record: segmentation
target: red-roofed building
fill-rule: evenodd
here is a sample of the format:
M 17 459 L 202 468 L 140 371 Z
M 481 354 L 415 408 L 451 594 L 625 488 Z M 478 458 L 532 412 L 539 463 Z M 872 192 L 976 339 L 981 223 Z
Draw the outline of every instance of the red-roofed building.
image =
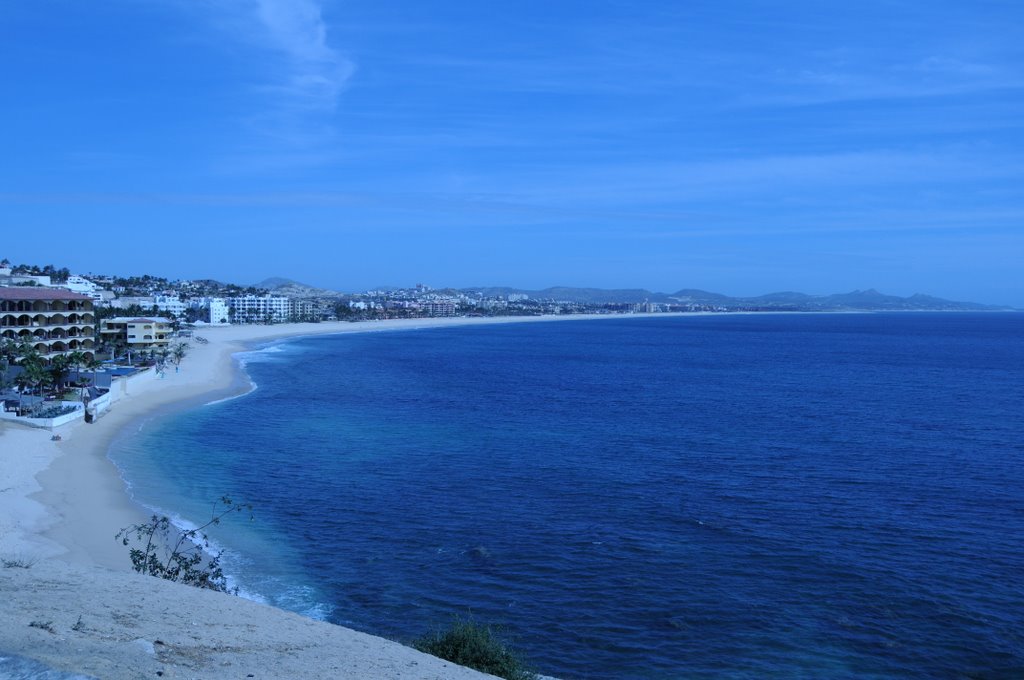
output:
M 95 341 L 95 319 L 93 301 L 90 297 L 62 289 L 53 288 L 12 286 L 0 288 L 0 340 L 9 340 L 20 343 L 27 342 L 33 346 L 45 360 L 49 360 L 58 355 L 80 351 L 90 359 L 94 357 Z

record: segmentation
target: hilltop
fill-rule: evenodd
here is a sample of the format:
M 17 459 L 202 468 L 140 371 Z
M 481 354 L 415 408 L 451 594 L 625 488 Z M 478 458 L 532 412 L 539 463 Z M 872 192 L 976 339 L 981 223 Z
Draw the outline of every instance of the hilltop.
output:
M 982 311 L 1008 310 L 1012 308 L 962 301 L 953 301 L 919 293 L 906 297 L 887 295 L 873 289 L 819 296 L 787 291 L 751 297 L 735 297 L 697 289 L 681 289 L 673 293 L 654 292 L 643 289 L 613 289 L 554 287 L 538 290 L 530 290 L 506 287 L 461 288 L 462 293 L 475 292 L 487 297 L 525 296 L 537 300 L 552 300 L 585 304 L 619 303 L 626 304 L 652 303 L 670 305 L 707 307 L 727 311 Z

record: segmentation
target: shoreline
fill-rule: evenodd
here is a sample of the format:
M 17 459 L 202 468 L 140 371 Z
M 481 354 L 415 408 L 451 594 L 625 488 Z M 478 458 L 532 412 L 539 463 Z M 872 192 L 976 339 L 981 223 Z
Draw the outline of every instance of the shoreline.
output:
M 134 678 L 154 672 L 171 677 L 221 678 L 253 670 L 262 677 L 358 678 L 365 677 L 418 678 L 486 677 L 382 639 L 248 600 L 183 586 L 132 573 L 126 549 L 113 539 L 118 528 L 147 519 L 149 513 L 132 499 L 119 470 L 108 456 L 111 445 L 123 437 L 132 437 L 151 420 L 252 391 L 241 354 L 278 341 L 323 335 L 429 329 L 473 325 L 644 317 L 721 316 L 717 313 L 412 320 L 210 328 L 199 331 L 209 344 L 193 344 L 178 374 L 170 370 L 162 381 L 150 370 L 130 380 L 126 397 L 116 402 L 95 424 L 75 423 L 55 428 L 64 441 L 50 441 L 50 431 L 0 421 L 0 619 L 8 624 L 0 628 L 0 677 L 21 657 L 74 673 L 106 678 Z
M 0 558 L 56 559 L 70 564 L 131 572 L 127 550 L 113 539 L 119 528 L 146 521 L 151 513 L 131 497 L 130 484 L 108 455 L 114 441 L 131 436 L 149 420 L 216 401 L 240 397 L 254 389 L 236 355 L 251 351 L 260 345 L 322 335 L 404 331 L 501 324 L 704 315 L 696 314 L 610 314 L 522 317 L 459 317 L 348 322 L 221 326 L 198 329 L 195 334 L 208 339 L 207 345 L 192 342 L 178 373 L 167 371 L 161 381 L 151 369 L 129 379 L 125 395 L 94 423 L 88 425 L 81 420 L 49 430 L 3 421 L 0 425 Z M 50 441 L 51 433 L 60 433 L 62 441 Z
M 146 521 L 151 513 L 131 497 L 130 483 L 107 455 L 114 440 L 131 435 L 148 420 L 220 400 L 241 397 L 254 387 L 242 383 L 246 374 L 235 355 L 251 351 L 259 345 L 322 335 L 405 331 L 518 323 L 545 323 L 593 320 L 729 316 L 759 314 L 805 314 L 801 312 L 687 312 L 683 313 L 591 314 L 555 316 L 459 317 L 263 325 L 212 326 L 195 331 L 209 344 L 192 343 L 178 373 L 167 371 L 162 381 L 150 370 L 132 378 L 124 396 L 92 425 L 79 420 L 49 431 L 0 420 L 0 558 L 14 556 L 35 559 L 57 558 L 69 563 L 131 572 L 126 550 L 112 538 L 120 528 Z M 51 432 L 61 434 L 62 442 L 50 441 Z
M 9 624 L 0 628 L 0 674 L 52 671 L 115 679 L 139 677 L 141 667 L 168 677 L 222 678 L 226 666 L 262 672 L 262 677 L 354 678 L 476 678 L 493 677 L 427 655 L 395 642 L 242 598 L 167 582 L 133 572 L 127 549 L 114 539 L 118 529 L 148 520 L 150 513 L 132 498 L 129 485 L 109 456 L 110 446 L 121 437 L 130 437 L 155 417 L 246 394 L 253 387 L 243 383 L 244 368 L 234 356 L 274 341 L 316 336 L 512 323 L 639 317 L 648 315 L 579 315 L 558 317 L 453 318 L 260 326 L 211 327 L 198 332 L 208 343 L 192 343 L 178 373 L 167 371 L 161 380 L 152 369 L 128 379 L 124 394 L 94 424 L 77 421 L 48 430 L 6 421 L 0 422 L 0 618 Z M 60 433 L 62 441 L 51 441 L 51 433 Z

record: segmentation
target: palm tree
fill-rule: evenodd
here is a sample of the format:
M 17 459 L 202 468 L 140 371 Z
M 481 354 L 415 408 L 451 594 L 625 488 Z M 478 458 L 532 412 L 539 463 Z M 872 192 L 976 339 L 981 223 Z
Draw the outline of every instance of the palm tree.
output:
M 78 370 L 85 364 L 87 360 L 85 354 L 78 349 L 67 354 L 69 367 Z
M 8 380 L 8 373 L 10 368 L 15 362 L 18 355 L 16 341 L 5 338 L 0 341 L 0 389 L 6 388 L 10 383 Z
M 45 372 L 48 374 L 48 380 L 52 385 L 55 391 L 61 391 L 70 371 L 71 361 L 69 355 L 58 355 L 51 360 L 49 370 Z
M 94 357 L 94 358 L 86 360 L 85 368 L 92 371 L 92 375 L 91 382 L 94 387 L 96 384 L 96 378 L 97 370 L 103 366 L 103 363 Z
M 5 390 L 11 383 L 8 379 L 8 373 L 10 364 L 8 360 L 0 353 L 0 391 Z
M 76 374 L 76 381 L 80 381 L 81 377 L 80 373 L 83 366 L 86 362 L 86 358 L 84 353 L 78 350 L 75 350 L 66 355 L 67 359 L 67 363 L 69 371 L 73 370 Z
M 180 365 L 181 361 L 187 353 L 188 344 L 184 342 L 178 342 L 172 347 L 171 352 L 177 365 Z
M 5 338 L 0 341 L 0 359 L 5 360 L 13 364 L 18 356 L 18 344 L 14 339 Z
M 38 350 L 27 340 L 22 340 L 18 345 L 16 351 L 19 359 L 19 363 L 23 363 L 26 361 L 41 361 L 41 356 Z
M 22 372 L 16 379 L 16 381 L 22 389 L 19 393 L 19 415 L 23 409 L 22 395 L 26 386 L 34 388 L 42 385 L 48 380 L 49 376 L 48 372 L 39 359 L 35 358 L 23 359 L 21 363 Z
M 130 363 L 130 348 L 125 340 L 117 339 L 114 343 L 112 353 L 112 357 L 116 362 L 126 352 Z

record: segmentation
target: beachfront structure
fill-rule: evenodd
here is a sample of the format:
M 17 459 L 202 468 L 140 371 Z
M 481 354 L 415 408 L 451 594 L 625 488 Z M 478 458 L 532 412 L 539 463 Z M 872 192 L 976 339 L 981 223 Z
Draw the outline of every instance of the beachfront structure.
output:
M 212 324 L 228 324 L 230 317 L 230 309 L 227 301 L 223 298 L 208 298 L 209 316 L 209 322 Z
M 422 305 L 422 309 L 430 316 L 435 317 L 443 317 L 454 316 L 456 311 L 456 306 L 454 302 L 449 300 L 436 300 L 427 302 Z
M 109 319 L 103 320 L 100 331 L 103 340 L 111 343 L 122 342 L 131 350 L 152 350 L 169 346 L 173 333 L 172 323 L 169 319 L 161 317 L 116 317 Z
M 77 351 L 91 359 L 94 355 L 95 318 L 93 301 L 90 297 L 64 289 L 14 286 L 10 287 L 0 287 L 0 339 L 30 343 L 46 362 L 57 356 Z
M 258 296 L 254 295 L 241 296 L 229 298 L 228 303 L 230 310 L 230 322 L 235 323 L 280 323 L 288 321 L 292 314 L 292 307 L 290 298 L 271 295 Z
M 189 299 L 189 309 L 193 310 L 196 314 L 196 318 L 203 322 L 213 325 L 229 325 L 230 311 L 227 299 L 219 297 L 214 297 L 204 296 Z
M 168 312 L 176 317 L 180 317 L 184 316 L 185 312 L 189 307 L 189 303 L 181 300 L 179 296 L 175 295 L 156 295 L 154 298 L 154 306 L 162 312 Z

